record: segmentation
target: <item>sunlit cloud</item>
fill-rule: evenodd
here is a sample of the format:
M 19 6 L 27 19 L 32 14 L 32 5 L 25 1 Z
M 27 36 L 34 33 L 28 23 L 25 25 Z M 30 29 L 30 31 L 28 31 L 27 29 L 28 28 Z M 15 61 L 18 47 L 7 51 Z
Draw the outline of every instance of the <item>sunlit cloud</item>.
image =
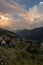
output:
M 39 5 L 42 5 L 43 3 L 43 2 L 40 2 Z
M 10 28 L 11 26 L 12 18 L 9 16 L 11 15 L 5 14 L 0 13 L 0 27 L 5 28 Z
M 40 27 L 43 26 L 43 2 L 39 2 L 39 4 L 35 5 L 34 5 L 30 8 L 28 10 L 26 9 L 26 5 L 20 5 L 18 2 L 22 0 L 0 0 L 0 27 L 4 27 L 4 28 L 12 30 L 19 29 L 31 29 L 36 27 Z
M 8 21 L 9 19 L 9 17 L 1 15 L 0 19 L 1 18 L 3 20 Z
M 42 4 L 34 5 L 32 8 L 29 8 L 30 9 L 25 12 L 25 13 L 20 13 L 18 14 L 21 18 L 22 21 L 24 20 L 25 21 L 30 25 L 28 25 L 28 28 L 35 28 L 35 27 L 40 27 L 40 26 L 43 26 L 43 5 L 42 2 L 40 2 Z M 41 10 L 39 10 L 39 7 Z M 40 7 L 41 7 L 41 8 Z M 42 10 L 42 11 L 41 11 Z

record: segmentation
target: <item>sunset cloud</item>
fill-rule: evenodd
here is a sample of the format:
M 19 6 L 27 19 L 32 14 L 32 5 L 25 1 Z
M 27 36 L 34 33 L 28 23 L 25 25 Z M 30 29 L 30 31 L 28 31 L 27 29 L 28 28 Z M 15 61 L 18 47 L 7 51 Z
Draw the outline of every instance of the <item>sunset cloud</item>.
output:
M 12 26 L 10 25 L 12 21 L 13 20 L 9 14 L 4 14 L 0 13 L 0 27 L 4 28 L 8 28 Z
M 35 5 L 32 8 L 29 8 L 29 10 L 24 13 L 20 13 L 18 14 L 21 18 L 23 22 L 23 20 L 26 21 L 29 25 L 28 28 L 35 28 L 35 27 L 40 27 L 40 26 L 43 26 L 43 2 L 41 2 L 38 5 Z M 38 10 L 41 9 L 41 10 Z M 42 7 L 40 8 L 40 7 Z
M 0 27 L 2 27 L 3 29 L 3 27 L 7 29 L 13 30 L 18 29 L 30 29 L 43 26 L 43 2 L 42 1 L 35 5 L 34 5 L 31 7 L 27 9 L 26 6 L 27 5 L 22 5 L 18 3 L 22 0 L 0 0 Z

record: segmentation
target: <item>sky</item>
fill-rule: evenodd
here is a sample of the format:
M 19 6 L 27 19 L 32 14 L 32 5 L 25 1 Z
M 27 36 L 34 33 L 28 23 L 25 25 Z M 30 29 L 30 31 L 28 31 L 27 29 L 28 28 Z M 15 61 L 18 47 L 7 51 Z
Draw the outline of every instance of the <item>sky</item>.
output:
M 0 28 L 3 28 L 11 30 L 18 30 L 27 29 L 31 29 L 39 27 L 43 27 L 43 0 L 0 0 Z

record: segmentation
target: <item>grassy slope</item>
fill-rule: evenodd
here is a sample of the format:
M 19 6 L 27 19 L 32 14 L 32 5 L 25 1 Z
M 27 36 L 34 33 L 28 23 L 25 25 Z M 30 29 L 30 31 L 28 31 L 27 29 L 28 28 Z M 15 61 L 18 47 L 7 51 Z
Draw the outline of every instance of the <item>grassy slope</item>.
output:
M 21 49 L 20 48 L 15 50 L 16 49 L 8 48 L 9 49 L 1 47 L 0 48 L 0 65 L 43 65 L 43 48 L 41 46 L 40 51 L 40 53 L 38 54 L 33 53 L 33 54 L 26 51 L 21 51 Z

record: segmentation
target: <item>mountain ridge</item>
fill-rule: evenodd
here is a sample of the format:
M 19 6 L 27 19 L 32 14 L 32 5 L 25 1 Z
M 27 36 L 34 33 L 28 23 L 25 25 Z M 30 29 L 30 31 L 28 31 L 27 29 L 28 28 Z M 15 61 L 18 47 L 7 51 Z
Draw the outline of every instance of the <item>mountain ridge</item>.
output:
M 17 31 L 15 32 L 24 38 L 34 40 L 43 40 L 43 27 L 38 27 L 40 28 L 36 28 L 31 30 L 26 29 Z

